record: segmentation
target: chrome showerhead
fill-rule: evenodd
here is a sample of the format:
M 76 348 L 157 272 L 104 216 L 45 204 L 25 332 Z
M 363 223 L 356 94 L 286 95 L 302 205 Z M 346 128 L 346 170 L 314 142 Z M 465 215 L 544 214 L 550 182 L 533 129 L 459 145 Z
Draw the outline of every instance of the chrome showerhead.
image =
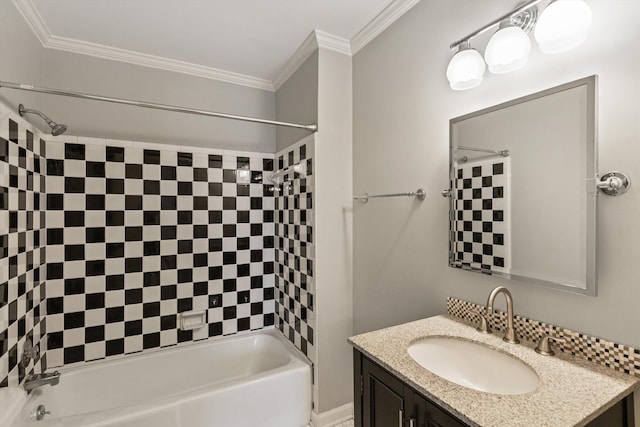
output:
M 47 116 L 43 113 L 37 110 L 31 109 L 26 109 L 23 104 L 19 104 L 19 112 L 20 116 L 24 116 L 24 114 L 35 114 L 41 117 L 48 125 L 51 129 L 51 135 L 56 136 L 63 134 L 67 130 L 67 126 L 63 124 L 59 124 L 53 121 Z
M 51 133 L 53 136 L 57 136 L 62 134 L 67 131 L 67 126 L 63 124 L 58 124 L 53 122 L 48 124 L 51 126 Z

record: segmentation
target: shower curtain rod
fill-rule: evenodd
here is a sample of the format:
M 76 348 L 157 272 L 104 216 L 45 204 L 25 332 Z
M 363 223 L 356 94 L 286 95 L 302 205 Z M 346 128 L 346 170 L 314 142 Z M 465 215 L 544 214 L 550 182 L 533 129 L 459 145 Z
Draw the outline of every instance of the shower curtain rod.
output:
M 250 122 L 302 129 L 311 132 L 317 132 L 317 124 L 310 124 L 308 125 L 241 116 L 203 110 L 139 101 L 108 97 L 77 92 L 68 91 L 39 87 L 31 85 L 14 83 L 4 81 L 0 81 L 0 88 L 6 88 L 71 97 L 121 104 L 145 108 L 177 112 L 198 115 Z

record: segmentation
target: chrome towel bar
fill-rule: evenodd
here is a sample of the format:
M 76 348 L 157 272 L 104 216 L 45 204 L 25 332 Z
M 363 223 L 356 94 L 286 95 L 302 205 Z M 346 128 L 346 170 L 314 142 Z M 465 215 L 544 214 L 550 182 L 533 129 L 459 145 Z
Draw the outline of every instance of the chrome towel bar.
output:
M 364 195 L 358 196 L 354 196 L 353 199 L 360 201 L 363 203 L 367 203 L 370 198 L 377 198 L 398 197 L 402 196 L 409 197 L 415 197 L 417 200 L 422 201 L 426 198 L 426 193 L 424 189 L 420 188 L 414 192 L 409 192 L 397 193 L 374 195 L 369 195 L 368 193 L 364 193 Z

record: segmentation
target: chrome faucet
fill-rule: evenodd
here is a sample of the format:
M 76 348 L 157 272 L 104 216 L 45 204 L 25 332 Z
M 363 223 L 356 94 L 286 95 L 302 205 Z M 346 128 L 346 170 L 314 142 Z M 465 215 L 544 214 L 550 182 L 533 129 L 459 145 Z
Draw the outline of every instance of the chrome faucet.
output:
M 488 298 L 485 310 L 485 314 L 479 313 L 480 317 L 480 324 L 477 329 L 479 331 L 485 333 L 491 333 L 491 330 L 488 325 L 489 318 L 493 312 L 493 306 L 495 299 L 499 293 L 503 293 L 505 295 L 507 307 L 507 328 L 503 340 L 510 343 L 518 343 L 519 341 L 515 335 L 513 307 L 513 299 L 511 294 L 508 289 L 502 286 L 498 286 L 492 290 Z
M 58 384 L 60 379 L 60 372 L 56 371 L 52 373 L 35 374 L 29 375 L 25 380 L 23 385 L 24 389 L 28 392 L 39 387 L 49 384 L 49 385 L 54 386 Z

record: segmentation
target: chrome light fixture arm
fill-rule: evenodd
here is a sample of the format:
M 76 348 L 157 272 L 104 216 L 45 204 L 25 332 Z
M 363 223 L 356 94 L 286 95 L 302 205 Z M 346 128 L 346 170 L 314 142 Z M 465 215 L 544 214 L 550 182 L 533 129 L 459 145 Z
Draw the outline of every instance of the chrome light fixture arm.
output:
M 489 23 L 482 27 L 476 30 L 462 38 L 454 42 L 450 45 L 450 49 L 455 49 L 459 45 L 465 42 L 469 42 L 471 39 L 476 37 L 484 33 L 505 20 L 509 20 L 516 17 L 522 13 L 530 9 L 535 6 L 543 0 L 532 0 L 495 19 Z M 531 24 L 532 27 L 535 22 Z

